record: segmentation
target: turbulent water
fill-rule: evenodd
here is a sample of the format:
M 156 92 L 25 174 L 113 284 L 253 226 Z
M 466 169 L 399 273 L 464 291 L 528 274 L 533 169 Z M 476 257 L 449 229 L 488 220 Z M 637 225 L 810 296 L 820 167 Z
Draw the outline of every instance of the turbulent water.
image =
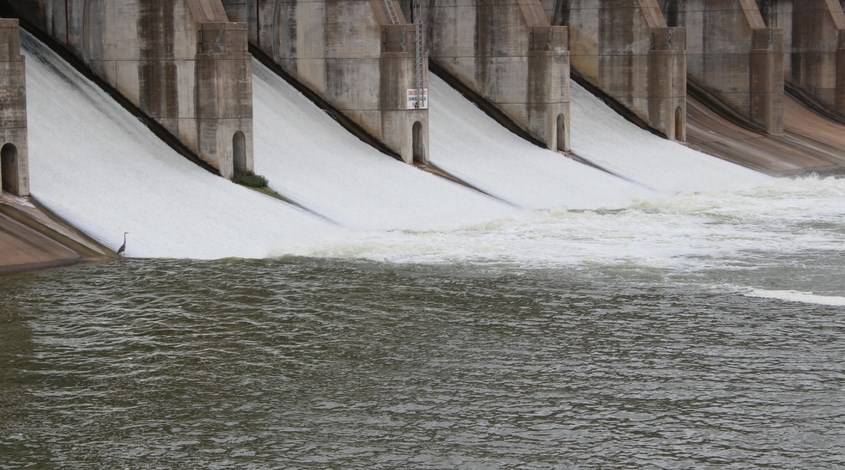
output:
M 0 287 L 0 468 L 39 467 L 108 468 L 505 468 L 712 467 L 832 468 L 845 466 L 845 180 L 809 178 L 735 192 L 679 195 L 608 212 L 538 212 L 459 230 L 361 233 L 292 256 L 263 260 L 133 260 L 6 277 Z
M 432 80 L 431 160 L 504 201 L 498 201 L 389 159 L 343 133 L 335 123 L 265 69 L 256 66 L 256 169 L 269 175 L 274 189 L 338 225 L 214 177 L 178 157 L 106 96 L 34 40 L 25 37 L 33 193 L 48 206 L 96 238 L 115 246 L 129 230 L 128 254 L 135 257 L 228 258 L 215 261 L 138 259 L 0 278 L 0 468 L 505 468 L 730 467 L 832 468 L 845 466 L 845 179 L 772 180 L 637 130 L 576 86 L 573 90 L 572 147 L 579 155 L 625 178 L 615 178 L 529 145 L 508 134 L 436 79 Z

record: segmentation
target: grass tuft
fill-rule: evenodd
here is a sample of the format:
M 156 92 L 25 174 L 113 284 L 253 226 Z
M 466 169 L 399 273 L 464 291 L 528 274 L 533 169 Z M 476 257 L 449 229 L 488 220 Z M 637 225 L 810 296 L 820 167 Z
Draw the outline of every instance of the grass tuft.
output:
M 268 186 L 268 182 L 267 178 L 261 175 L 257 175 L 250 171 L 246 172 L 240 171 L 236 171 L 232 179 L 233 182 L 251 188 L 265 188 Z

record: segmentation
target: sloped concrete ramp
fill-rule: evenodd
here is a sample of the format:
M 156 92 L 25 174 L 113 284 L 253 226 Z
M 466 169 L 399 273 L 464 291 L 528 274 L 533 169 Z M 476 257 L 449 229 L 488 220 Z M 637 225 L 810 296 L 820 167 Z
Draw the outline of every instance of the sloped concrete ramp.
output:
M 3 274 L 64 266 L 86 261 L 105 260 L 116 256 L 109 250 L 45 211 L 39 204 L 30 198 L 16 197 L 5 193 L 0 195 L 0 274 Z
M 845 124 L 828 119 L 815 111 L 794 97 L 787 94 L 784 100 L 784 128 L 788 137 L 799 139 L 806 146 L 820 149 L 828 156 L 825 158 L 845 173 Z
M 814 172 L 824 175 L 845 173 L 845 126 L 822 117 L 790 96 L 785 96 L 784 111 L 785 130 L 782 136 L 767 136 L 751 130 L 725 117 L 695 97 L 687 96 L 687 142 L 691 147 L 741 165 L 775 176 L 790 176 Z

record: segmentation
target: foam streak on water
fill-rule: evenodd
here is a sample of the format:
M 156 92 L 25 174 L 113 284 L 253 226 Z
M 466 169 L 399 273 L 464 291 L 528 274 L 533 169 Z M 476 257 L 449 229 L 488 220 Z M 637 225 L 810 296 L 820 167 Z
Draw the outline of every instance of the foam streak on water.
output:
M 746 295 L 753 297 L 782 300 L 787 302 L 791 302 L 832 306 L 845 306 L 845 297 L 837 296 L 823 296 L 812 293 L 794 291 L 790 290 L 783 290 L 773 291 L 758 289 L 748 289 Z

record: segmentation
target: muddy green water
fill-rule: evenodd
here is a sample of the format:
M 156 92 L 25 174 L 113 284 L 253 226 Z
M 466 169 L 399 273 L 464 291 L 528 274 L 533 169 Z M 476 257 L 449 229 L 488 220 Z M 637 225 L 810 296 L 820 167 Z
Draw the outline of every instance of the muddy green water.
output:
M 845 465 L 845 307 L 755 297 L 725 284 L 775 289 L 805 285 L 833 294 L 840 288 L 845 258 L 838 252 L 807 252 L 754 270 L 717 269 L 682 272 L 620 264 L 543 268 L 491 263 L 431 265 L 297 258 L 255 261 L 229 260 L 211 262 L 136 260 L 0 278 L 0 468 L 662 468 L 707 467 L 835 468 Z

